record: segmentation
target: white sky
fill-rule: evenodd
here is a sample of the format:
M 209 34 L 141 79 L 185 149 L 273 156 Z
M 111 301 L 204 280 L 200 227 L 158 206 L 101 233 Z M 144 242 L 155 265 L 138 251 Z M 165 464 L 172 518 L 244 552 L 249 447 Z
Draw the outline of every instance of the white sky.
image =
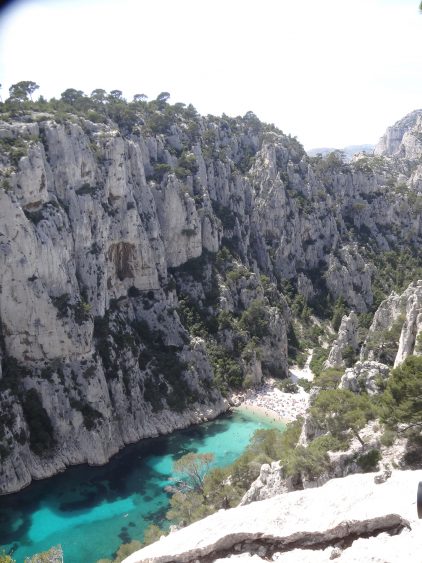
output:
M 0 81 L 3 85 L 3 99 L 7 98 L 9 85 L 22 80 L 32 80 L 40 85 L 39 93 L 50 99 L 70 87 L 82 90 L 89 95 L 94 88 L 121 89 L 128 100 L 136 93 L 144 93 L 152 99 L 163 90 L 171 93 L 171 102 L 192 103 L 200 113 L 243 115 L 250 109 L 262 120 L 274 123 L 286 133 L 296 135 L 306 148 L 377 142 L 387 127 L 414 109 L 422 107 L 422 16 L 417 9 L 420 0 L 56 0 L 16 1 L 0 14 Z

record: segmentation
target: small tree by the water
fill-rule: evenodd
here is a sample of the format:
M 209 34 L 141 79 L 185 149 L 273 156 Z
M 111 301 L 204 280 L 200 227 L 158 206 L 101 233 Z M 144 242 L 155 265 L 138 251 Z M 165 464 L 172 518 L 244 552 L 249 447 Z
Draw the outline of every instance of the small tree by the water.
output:
M 191 492 L 198 492 L 204 495 L 204 480 L 214 459 L 214 455 L 211 453 L 200 454 L 191 452 L 183 456 L 174 463 L 173 470 L 176 475 L 173 479 L 175 489 L 182 493 Z

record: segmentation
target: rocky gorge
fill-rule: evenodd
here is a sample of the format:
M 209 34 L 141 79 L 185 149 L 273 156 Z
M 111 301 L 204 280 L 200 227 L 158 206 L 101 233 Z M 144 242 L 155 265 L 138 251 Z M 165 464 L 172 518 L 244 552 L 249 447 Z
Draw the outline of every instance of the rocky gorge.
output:
M 230 389 L 259 384 L 263 375 L 287 376 L 289 356 L 297 344 L 291 328 L 309 310 L 316 319 L 325 317 L 339 301 L 347 310 L 326 365 L 345 366 L 344 352 L 360 353 L 362 362 L 375 361 L 389 365 L 419 351 L 420 314 L 420 258 L 422 194 L 422 110 L 415 111 L 388 130 L 372 156 L 358 155 L 348 164 L 337 153 L 309 158 L 298 141 L 275 127 L 260 122 L 251 112 L 240 118 L 201 116 L 191 106 L 171 105 L 163 97 L 153 102 L 138 101 L 131 104 L 110 100 L 107 112 L 93 102 L 86 110 L 74 102 L 57 109 L 53 104 L 2 105 L 0 128 L 0 493 L 9 493 L 78 463 L 102 464 L 126 444 L 217 416 L 229 407 Z M 393 329 L 401 336 L 397 348 L 380 349 L 377 338 Z M 366 315 L 370 326 L 361 343 L 357 321 Z M 401 260 L 403 268 L 386 267 Z

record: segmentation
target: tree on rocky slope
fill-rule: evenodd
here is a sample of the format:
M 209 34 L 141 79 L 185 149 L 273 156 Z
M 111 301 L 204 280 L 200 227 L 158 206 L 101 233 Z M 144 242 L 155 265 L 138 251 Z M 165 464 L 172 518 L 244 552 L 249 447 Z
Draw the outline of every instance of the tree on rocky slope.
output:
M 346 436 L 351 434 L 356 437 L 363 447 L 364 443 L 359 432 L 374 415 L 374 409 L 367 395 L 358 395 L 348 390 L 336 389 L 328 389 L 320 392 L 312 406 L 310 412 L 312 418 L 318 426 L 330 433 L 337 438 L 342 439 Z
M 409 356 L 401 365 L 392 370 L 385 392 L 382 399 L 383 409 L 382 420 L 392 426 L 396 426 L 401 425 L 401 432 L 410 428 L 417 428 L 422 429 L 422 357 L 418 356 Z
M 35 82 L 31 81 L 22 81 L 12 85 L 9 89 L 10 99 L 18 101 L 24 101 L 28 100 L 28 96 L 32 100 L 32 95 L 39 86 Z

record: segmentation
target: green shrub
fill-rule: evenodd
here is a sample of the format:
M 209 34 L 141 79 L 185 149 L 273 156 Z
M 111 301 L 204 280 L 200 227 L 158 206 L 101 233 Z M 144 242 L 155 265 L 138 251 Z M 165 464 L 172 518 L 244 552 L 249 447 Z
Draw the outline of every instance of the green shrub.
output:
M 178 164 L 179 167 L 189 172 L 187 173 L 189 174 L 194 174 L 198 171 L 198 167 L 195 155 L 193 153 L 189 152 L 183 152 L 179 159 Z
M 380 440 L 381 444 L 386 447 L 389 447 L 393 445 L 397 435 L 393 430 L 386 428 L 383 433 Z
M 207 351 L 214 373 L 214 379 L 215 383 L 222 393 L 226 396 L 229 388 L 234 388 L 238 389 L 242 387 L 244 376 L 243 370 L 239 360 L 233 356 L 233 352 L 228 351 L 224 346 L 210 342 L 207 346 Z
M 57 316 L 59 319 L 65 317 L 69 315 L 71 309 L 70 298 L 70 294 L 66 293 L 56 297 L 51 297 L 51 301 L 58 311 Z
M 418 356 L 409 356 L 401 365 L 393 369 L 388 380 L 386 389 L 381 399 L 382 411 L 382 420 L 391 427 L 395 427 L 399 425 L 409 428 L 422 428 L 422 408 L 421 399 L 422 377 L 422 357 Z
M 166 174 L 171 171 L 171 166 L 167 164 L 163 163 L 156 163 L 158 164 L 154 164 L 154 177 L 157 181 L 161 182 Z
M 231 230 L 235 228 L 236 222 L 236 213 L 229 208 L 225 206 L 214 200 L 210 203 L 212 203 L 213 210 L 215 214 L 221 221 L 224 228 Z
M 87 321 L 91 319 L 91 304 L 81 301 L 80 301 L 73 306 L 75 322 L 80 325 Z
M 312 382 L 304 378 L 299 378 L 297 382 L 297 384 L 301 387 L 307 392 L 308 392 L 311 390 L 312 386 Z
M 352 367 L 357 359 L 357 353 L 355 349 L 351 346 L 349 345 L 344 348 L 342 352 L 342 357 L 345 363 L 346 367 Z
M 97 410 L 87 403 L 83 403 L 83 402 L 77 399 L 70 399 L 70 403 L 71 407 L 78 411 L 82 414 L 84 422 L 85 427 L 89 430 L 94 429 L 97 425 L 98 420 L 103 418 L 103 415 Z
M 422 466 L 422 437 L 417 429 L 411 431 L 407 431 L 407 439 L 406 450 L 404 458 L 405 464 L 412 469 L 420 469 Z
M 293 394 L 298 393 L 299 390 L 298 385 L 289 379 L 284 379 L 281 381 L 277 382 L 277 386 L 282 392 L 289 393 Z
M 378 467 L 378 464 L 382 457 L 380 451 L 377 449 L 373 449 L 368 452 L 359 456 L 356 461 L 361 468 L 364 472 L 369 472 L 376 471 Z
M 233 283 L 235 283 L 240 279 L 244 277 L 244 278 L 249 279 L 252 273 L 245 266 L 236 264 L 236 267 L 232 270 L 228 271 L 226 274 L 227 280 Z
M 311 371 L 316 375 L 314 376 L 319 376 L 323 370 L 323 366 L 328 357 L 329 353 L 328 349 L 319 348 L 315 348 L 313 352 L 312 358 L 310 363 L 310 367 Z
M 265 337 L 269 334 L 268 323 L 269 319 L 267 309 L 263 300 L 257 299 L 252 301 L 248 308 L 242 314 L 239 323 L 240 328 L 248 331 L 251 336 L 255 336 L 259 338 Z
M 379 361 L 390 365 L 393 364 L 398 350 L 400 336 L 405 318 L 404 315 L 400 315 L 394 322 L 390 328 L 382 331 L 373 332 L 369 333 L 367 344 L 367 349 L 373 349 L 375 354 L 375 358 Z
M 333 368 L 329 368 L 319 373 L 318 377 L 315 377 L 313 381 L 313 385 L 323 390 L 333 389 L 337 389 L 339 385 L 343 372 L 340 370 Z
M 307 447 L 301 446 L 297 446 L 288 459 L 286 464 L 283 466 L 287 476 L 297 476 L 303 473 L 305 473 L 308 478 L 315 479 L 322 475 L 328 469 L 330 464 L 327 450 L 316 441 L 314 441 Z
M 375 409 L 368 396 L 364 394 L 358 395 L 348 390 L 338 389 L 321 390 L 310 408 L 309 413 L 315 424 L 333 436 L 341 440 L 348 436 L 355 436 L 363 446 L 364 444 L 359 432 L 375 415 Z
M 333 315 L 331 319 L 331 322 L 333 326 L 333 329 L 337 332 L 340 327 L 341 321 L 343 317 L 347 312 L 346 310 L 346 306 L 342 297 L 339 297 L 335 303 L 334 306 Z

